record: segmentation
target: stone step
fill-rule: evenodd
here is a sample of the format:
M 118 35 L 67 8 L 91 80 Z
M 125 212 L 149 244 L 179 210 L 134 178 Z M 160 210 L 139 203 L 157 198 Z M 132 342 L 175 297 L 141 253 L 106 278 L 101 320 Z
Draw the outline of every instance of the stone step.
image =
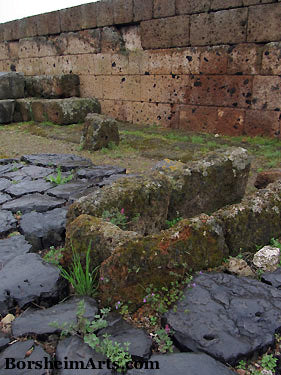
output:
M 10 72 L 0 72 L 0 100 L 5 99 L 14 99 L 23 98 L 24 96 L 24 88 L 25 84 L 24 80 L 24 76 L 22 73 Z
M 97 99 L 93 98 L 85 98 L 71 97 L 73 98 L 57 99 L 40 99 L 30 98 L 20 99 L 16 101 L 16 107 L 14 119 L 15 122 L 26 121 L 36 121 L 40 122 L 49 121 L 56 124 L 65 125 L 84 122 L 85 118 L 88 113 L 101 113 L 101 106 Z
M 0 124 L 7 124 L 13 121 L 14 112 L 15 108 L 15 100 L 9 99 L 7 100 L 0 100 Z M 1 90 L 1 85 L 0 87 L 0 92 Z
M 80 81 L 78 75 L 70 74 L 63 74 L 61 75 L 45 75 L 25 77 L 25 96 L 28 97 L 46 98 L 49 99 L 61 98 L 80 97 Z

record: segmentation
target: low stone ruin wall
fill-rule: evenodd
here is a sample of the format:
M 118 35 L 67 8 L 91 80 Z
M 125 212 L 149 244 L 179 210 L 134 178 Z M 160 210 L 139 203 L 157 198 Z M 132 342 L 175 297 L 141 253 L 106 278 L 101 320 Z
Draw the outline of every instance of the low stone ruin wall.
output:
M 246 134 L 251 135 L 280 136 L 280 25 L 281 3 L 274 0 L 234 0 L 230 1 L 212 0 L 185 1 L 181 0 L 106 0 L 5 23 L 0 25 L 0 71 L 14 70 L 30 75 L 73 73 L 80 75 L 81 93 L 83 97 L 94 97 L 100 100 L 103 113 L 119 119 L 140 123 L 159 124 L 170 127 L 206 132 L 236 135 Z

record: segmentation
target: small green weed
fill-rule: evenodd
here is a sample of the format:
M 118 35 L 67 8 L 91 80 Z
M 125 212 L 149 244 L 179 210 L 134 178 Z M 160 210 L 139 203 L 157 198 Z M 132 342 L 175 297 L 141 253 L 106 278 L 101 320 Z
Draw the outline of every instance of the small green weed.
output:
M 55 177 L 51 175 L 51 176 L 46 177 L 46 180 L 55 184 L 58 185 L 64 184 L 72 180 L 74 176 L 71 173 L 70 175 L 66 177 L 62 177 L 62 174 L 61 169 L 59 166 L 57 169 L 56 167 L 57 175 L 56 177 Z
M 64 248 L 59 248 L 57 249 L 53 246 L 51 246 L 49 251 L 47 252 L 43 258 L 46 262 L 53 264 L 58 266 L 60 263 L 61 258 L 62 260 Z
M 242 360 L 241 360 L 238 365 L 237 368 L 240 369 L 246 370 L 246 365 L 247 365 L 246 361 Z
M 265 369 L 270 371 L 274 371 L 276 367 L 277 363 L 277 358 L 273 357 L 273 355 L 271 354 L 264 354 L 261 360 L 261 366 Z
M 124 212 L 124 208 L 123 207 L 120 211 L 117 209 L 112 209 L 111 211 L 105 210 L 102 215 L 103 220 L 110 222 L 124 230 L 127 229 L 128 225 L 139 220 L 140 214 L 136 214 L 129 222 L 127 217 Z
M 195 135 L 191 136 L 191 142 L 195 144 L 200 144 L 204 143 L 204 138 L 201 136 L 200 136 Z
M 167 324 L 165 328 L 166 329 L 160 329 L 155 332 L 156 334 L 156 336 L 154 338 L 156 342 L 158 345 L 158 349 L 161 353 L 165 353 L 169 352 L 172 353 L 173 351 L 173 343 L 169 335 L 170 334 L 172 333 Z
M 171 220 L 166 220 L 165 225 L 166 223 L 167 228 L 170 228 L 176 225 L 179 221 L 183 220 L 183 218 L 181 217 L 177 217 Z
M 62 276 L 71 284 L 78 295 L 87 295 L 92 297 L 97 294 L 97 282 L 96 282 L 99 266 L 90 271 L 90 255 L 91 243 L 90 243 L 86 254 L 85 265 L 85 272 L 81 263 L 80 255 L 72 248 L 73 256 L 73 262 L 70 267 L 69 271 L 60 266 L 59 267 Z

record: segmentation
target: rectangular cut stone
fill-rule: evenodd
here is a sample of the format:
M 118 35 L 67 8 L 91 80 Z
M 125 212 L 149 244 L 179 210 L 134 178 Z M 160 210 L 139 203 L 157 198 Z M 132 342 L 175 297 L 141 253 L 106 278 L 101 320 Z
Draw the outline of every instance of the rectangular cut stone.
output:
M 167 18 L 157 19 L 146 21 L 141 22 L 141 35 L 142 47 L 146 49 L 166 48 L 173 47 L 178 47 L 185 46 L 189 45 L 189 16 L 182 15 L 184 16 L 171 17 Z
M 77 7 L 73 7 L 65 9 L 60 10 L 60 27 L 62 32 L 72 31 L 81 30 L 82 18 L 81 7 L 79 6 L 75 6 Z
M 280 19 L 281 17 L 281 3 L 254 6 L 249 8 L 249 13 L 247 37 L 247 42 L 261 42 L 280 41 L 281 37 Z
M 34 16 L 30 17 L 24 18 L 18 21 L 18 39 L 36 36 L 38 35 L 38 26 L 39 20 L 38 16 Z
M 98 27 L 103 26 L 113 25 L 114 24 L 113 17 L 113 5 L 112 0 L 104 0 L 106 1 L 101 1 L 97 2 L 97 25 Z
M 227 68 L 227 53 L 228 47 L 224 46 L 214 46 L 216 47 L 211 47 L 201 48 L 200 61 L 200 68 L 199 70 L 201 74 L 226 74 Z
M 136 123 L 156 125 L 161 125 L 166 127 L 170 127 L 171 120 L 171 116 L 172 108 L 170 104 L 157 103 L 135 102 L 133 105 L 133 122 Z
M 9 44 L 6 42 L 1 42 L 0 45 L 0 60 L 5 60 L 9 58 L 10 57 L 9 54 Z
M 149 51 L 147 56 L 148 60 L 148 65 L 147 69 L 150 74 L 156 74 L 160 75 L 165 74 L 170 74 L 172 70 L 171 54 L 171 50 L 164 50 L 158 49 L 160 50 L 155 50 Z
M 9 21 L 11 22 L 4 23 L 3 26 L 3 36 L 5 41 L 9 41 L 19 39 L 18 36 L 18 21 Z
M 115 54 L 111 55 L 111 74 L 116 75 L 121 75 L 128 74 L 129 58 L 129 56 L 128 55 L 120 54 Z
M 102 100 L 101 103 L 102 113 L 119 120 L 122 121 L 128 121 L 133 122 L 133 107 L 134 103 L 132 102 L 121 101 L 115 100 Z
M 103 94 L 104 92 L 104 99 L 123 100 L 133 100 L 140 101 L 140 76 L 105 76 L 104 79 Z
M 258 109 L 281 110 L 281 77 L 273 76 L 255 76 L 253 83 L 253 98 L 252 103 L 253 101 L 252 109 Z
M 172 51 L 171 58 L 171 70 L 173 74 L 199 74 L 200 72 L 200 59 L 201 53 L 200 49 L 192 47 L 188 48 L 180 49 L 177 49 Z
M 259 74 L 260 70 L 261 61 L 262 47 L 255 44 L 239 44 L 229 48 L 228 61 L 227 72 L 230 74 L 252 74 L 254 75 Z
M 223 108 L 218 108 L 218 114 L 215 132 L 219 134 L 231 136 L 240 136 L 244 134 L 245 110 L 229 108 L 225 108 L 221 107 Z
M 234 8 L 242 6 L 242 0 L 226 0 L 228 1 L 222 0 L 211 0 L 211 8 L 212 10 L 225 9 Z
M 52 56 L 57 54 L 57 47 L 56 45 L 51 38 L 45 38 L 47 37 L 36 37 L 20 39 L 19 43 L 19 47 L 18 56 L 21 58 L 35 57 Z
M 87 75 L 94 74 L 94 66 L 95 64 L 94 59 L 95 55 L 89 54 L 83 54 L 79 55 L 75 55 L 69 56 L 67 57 L 73 57 L 75 61 L 75 74 L 77 71 L 79 75 Z M 74 74 L 74 69 L 73 72 Z
M 38 19 L 37 28 L 38 35 L 45 35 L 56 34 L 60 33 L 60 22 L 59 11 L 54 11 L 56 12 L 51 12 L 38 15 Z
M 191 45 L 209 45 L 235 43 L 239 43 L 246 40 L 247 10 L 241 8 L 239 9 L 233 9 L 220 11 L 207 14 L 208 13 L 203 13 L 191 16 L 190 37 L 190 41 Z
M 141 100 L 147 102 L 158 102 L 169 103 L 171 100 L 171 93 L 173 85 L 173 82 L 171 77 L 167 75 L 157 76 L 159 75 L 151 75 L 147 76 L 141 76 Z
M 280 136 L 280 112 L 273 111 L 257 110 L 247 110 L 246 113 L 245 124 L 244 126 L 245 134 L 249 136 L 265 136 L 269 137 Z
M 97 3 L 90 3 L 86 4 L 80 5 L 81 13 L 81 27 L 82 29 L 86 29 L 95 28 L 97 25 Z
M 129 23 L 133 21 L 133 0 L 114 0 L 113 3 L 113 18 L 114 24 L 122 24 Z
M 112 58 L 111 54 L 107 53 L 99 53 L 101 54 L 96 54 L 93 56 L 94 64 L 94 74 L 97 75 L 110 75 L 112 70 Z
M 81 97 L 93 97 L 99 99 L 103 99 L 103 85 L 104 77 L 102 76 L 84 75 L 80 75 L 80 89 Z
M 134 21 L 139 21 L 148 20 L 152 19 L 153 11 L 153 0 L 134 0 Z
M 175 114 L 172 121 L 174 127 L 180 129 L 184 129 L 190 131 L 210 133 L 213 133 L 215 130 L 217 122 L 217 108 L 213 107 L 198 106 L 180 105 L 175 107 Z
M 191 76 L 191 85 L 186 88 L 186 104 L 190 104 L 220 106 L 243 108 L 249 108 L 251 104 L 252 94 L 252 84 L 253 76 L 241 76 L 219 75 L 206 75 L 202 76 Z
M 210 8 L 210 0 L 176 0 L 176 14 L 189 14 L 208 11 Z
M 3 42 L 5 40 L 4 37 L 4 24 L 0 24 L 0 42 Z
M 123 38 L 122 38 L 119 30 L 115 27 L 104 27 L 101 32 L 101 52 L 118 52 L 122 50 L 124 51 L 124 42 Z
M 280 65 L 281 57 L 281 43 L 279 42 L 271 42 L 273 43 L 266 44 L 264 47 L 262 58 L 262 63 L 261 74 L 270 75 L 281 75 L 281 63 Z
M 154 18 L 162 18 L 172 16 L 176 15 L 175 14 L 175 0 L 154 0 L 154 5 L 153 14 Z
M 63 50 L 63 54 L 73 54 L 92 53 L 96 53 L 100 52 L 100 29 L 94 29 L 92 30 L 85 30 L 77 32 L 73 32 L 65 33 L 60 34 L 59 41 L 61 44 L 61 49 Z

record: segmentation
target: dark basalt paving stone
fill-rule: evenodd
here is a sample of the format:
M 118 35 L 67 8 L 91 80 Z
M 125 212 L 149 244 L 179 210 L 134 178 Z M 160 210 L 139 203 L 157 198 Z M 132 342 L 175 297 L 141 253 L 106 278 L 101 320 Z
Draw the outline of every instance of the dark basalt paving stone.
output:
M 31 181 L 31 178 L 28 176 L 20 169 L 20 170 L 15 171 L 11 171 L 3 174 L 3 178 L 4 177 L 8 179 L 14 183 L 17 183 L 23 181 Z
M 101 178 L 108 177 L 114 174 L 124 174 L 126 173 L 126 169 L 121 167 L 109 166 L 96 166 L 91 168 L 85 169 L 79 169 L 77 172 L 77 176 L 80 178 L 88 178 L 86 179 L 95 178 Z
M 267 284 L 271 285 L 276 288 L 280 289 L 281 287 L 281 268 L 279 267 L 276 271 L 272 272 L 267 272 L 262 275 L 262 279 L 261 280 Z
M 22 166 L 22 164 L 18 163 L 9 163 L 11 164 L 0 165 L 0 176 L 4 174 L 12 171 L 16 168 L 21 168 Z
M 10 261 L 17 257 L 17 256 L 27 254 L 31 249 L 31 245 L 25 240 L 24 236 L 20 235 L 16 235 L 11 237 L 7 239 L 0 240 L 0 270 Z M 1 216 L 1 212 L 0 210 L 0 214 Z
M 171 374 L 180 375 L 235 375 L 236 373 L 225 366 L 211 357 L 203 353 L 174 353 L 176 354 L 160 355 L 154 355 L 150 358 L 148 362 L 144 364 L 142 369 L 136 369 L 128 371 L 127 375 L 144 375 L 142 374 L 150 375 L 173 375 Z M 159 369 L 155 368 L 157 367 L 156 360 L 159 364 Z
M 10 339 L 5 335 L 3 334 L 5 333 L 0 332 L 0 352 L 5 348 L 7 347 L 10 341 Z
M 50 264 L 45 263 L 39 255 L 31 253 L 28 254 L 20 255 L 7 263 L 0 273 L 0 314 L 3 315 L 7 314 L 15 305 L 22 307 L 29 303 L 34 302 L 45 306 L 49 306 L 56 303 L 67 295 L 67 281 L 60 276 L 60 272 L 58 268 Z
M 26 162 L 30 164 L 46 167 L 50 167 L 51 166 L 56 167 L 60 166 L 62 171 L 67 171 L 73 169 L 79 168 L 88 167 L 92 166 L 93 164 L 91 160 L 74 155 L 70 154 L 33 154 L 31 155 L 25 155 L 21 157 L 21 160 Z
M 27 181 L 23 181 L 16 184 L 14 184 L 8 188 L 6 190 L 7 193 L 13 196 L 18 197 L 28 194 L 35 193 L 43 193 L 48 190 L 52 188 L 52 184 L 41 179 L 42 180 Z
M 12 322 L 12 333 L 14 337 L 30 334 L 35 334 L 39 335 L 52 334 L 59 331 L 57 328 L 51 326 L 50 323 L 56 322 L 61 326 L 65 323 L 76 323 L 77 319 L 77 307 L 79 301 L 84 300 L 85 302 L 85 312 L 84 316 L 90 320 L 93 320 L 94 316 L 98 313 L 98 309 L 96 301 L 92 298 L 86 297 L 80 298 L 74 297 L 64 302 L 43 310 L 34 310 L 28 309 L 19 317 Z
M 3 178 L 0 178 L 0 192 L 4 191 L 7 188 L 13 183 L 7 179 Z
M 90 184 L 89 183 L 81 182 L 70 182 L 68 183 L 59 185 L 49 190 L 47 194 L 51 196 L 68 200 L 69 199 L 71 195 L 81 192 L 82 193 L 88 188 Z
M 69 196 L 68 201 L 69 203 L 73 203 L 76 200 L 82 197 L 92 193 L 96 190 L 100 188 L 96 186 L 91 186 L 91 187 L 84 189 L 86 190 L 76 192 L 72 192 Z
M 0 210 L 0 236 L 3 235 L 16 228 L 16 224 L 17 222 L 12 213 L 8 211 L 2 210 Z
M 274 342 L 274 333 L 281 328 L 281 292 L 275 288 L 253 279 L 219 273 L 201 275 L 195 278 L 192 290 L 185 290 L 184 299 L 177 304 L 177 312 L 169 311 L 163 319 L 163 323 L 168 324 L 175 333 L 174 337 L 176 345 L 183 351 L 202 351 L 225 363 L 236 364 L 243 357 L 249 357 L 255 352 L 265 350 Z
M 66 215 L 68 209 L 62 208 L 58 208 L 44 213 L 32 212 L 25 214 L 21 217 L 20 224 L 21 231 L 32 246 L 33 251 L 37 251 L 41 249 L 45 249 L 51 246 L 56 246 L 60 244 L 64 241 L 65 237 Z
M 57 371 L 57 375 L 112 375 L 111 370 L 107 369 L 106 362 L 107 364 L 106 358 L 101 353 L 97 353 L 86 344 L 84 342 L 81 338 L 75 336 L 71 336 L 59 342 L 56 352 L 56 361 L 64 361 L 65 357 L 72 361 L 80 361 L 84 364 L 85 368 L 81 368 L 77 369 L 68 369 L 64 368 Z M 99 369 L 99 361 L 105 361 L 105 364 L 102 364 L 102 369 Z M 85 367 L 89 363 L 88 369 Z
M 0 193 L 0 205 L 13 199 L 12 198 L 10 195 L 4 193 Z
M 65 204 L 65 200 L 59 199 L 54 198 L 47 195 L 43 195 L 36 193 L 32 194 L 29 194 L 19 198 L 13 200 L 3 204 L 2 207 L 4 209 L 10 210 L 15 213 L 15 212 L 20 211 L 23 213 L 27 213 L 32 211 L 43 212 L 56 208 L 63 206 Z
M 41 167 L 34 165 L 30 165 L 28 166 L 24 166 L 21 171 L 26 175 L 32 179 L 37 179 L 44 178 L 54 172 L 54 169 L 52 168 L 47 168 Z
M 111 340 L 118 342 L 123 346 L 124 343 L 129 342 L 129 352 L 134 360 L 148 359 L 151 356 L 152 340 L 150 337 L 143 329 L 139 329 L 134 327 L 125 321 L 119 314 L 113 313 L 108 316 L 108 327 L 101 330 L 98 334 L 99 337 L 105 334 L 109 335 Z
M 20 159 L 18 158 L 3 158 L 1 159 L 0 160 L 0 165 L 4 165 L 12 163 L 16 163 L 20 162 Z
M 48 371 L 44 369 L 45 365 L 45 361 L 48 362 L 51 360 L 50 355 L 43 350 L 41 346 L 36 345 L 33 340 L 29 340 L 22 342 L 17 342 L 10 346 L 6 349 L 0 354 L 0 375 L 45 375 L 53 373 Z M 20 361 L 26 362 L 21 365 L 22 369 L 18 369 L 17 367 L 13 368 L 12 364 L 12 360 L 6 360 L 6 358 L 15 358 L 14 364 Z M 35 369 L 35 363 L 42 363 L 43 369 Z M 32 364 L 32 368 L 28 368 L 28 361 Z M 33 348 L 34 348 L 30 355 L 26 354 Z

